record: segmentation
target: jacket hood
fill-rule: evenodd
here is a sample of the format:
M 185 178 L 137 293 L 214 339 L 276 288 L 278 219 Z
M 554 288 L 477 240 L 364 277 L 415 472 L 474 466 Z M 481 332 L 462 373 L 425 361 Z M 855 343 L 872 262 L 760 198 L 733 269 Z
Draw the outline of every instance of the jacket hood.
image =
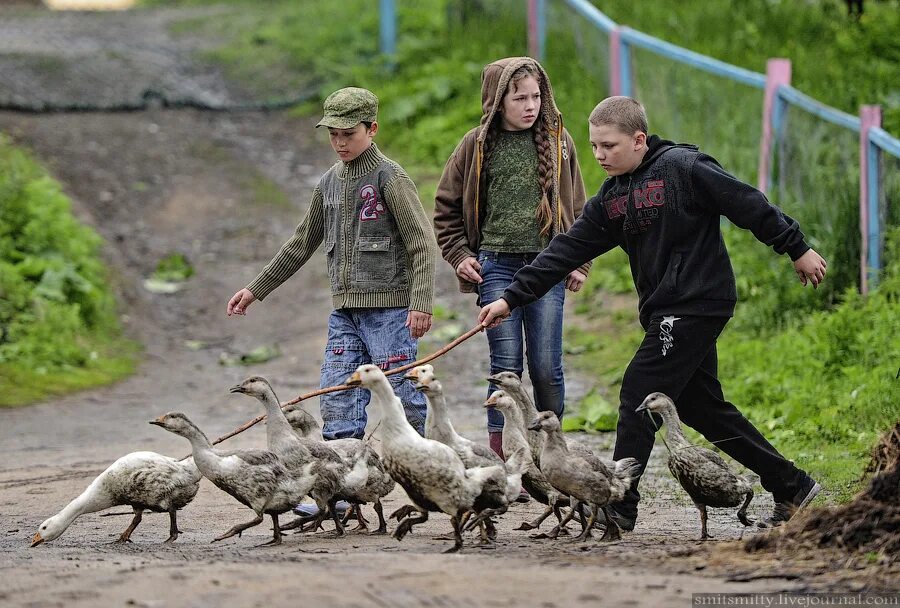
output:
M 495 61 L 485 66 L 482 72 L 482 106 L 481 131 L 478 137 L 482 141 L 486 128 L 494 118 L 502 102 L 502 95 L 498 94 L 505 91 L 514 72 L 524 65 L 532 65 L 541 77 L 541 112 L 545 123 L 553 133 L 559 130 L 561 119 L 561 115 L 555 103 L 549 78 L 540 63 L 529 57 L 510 57 Z

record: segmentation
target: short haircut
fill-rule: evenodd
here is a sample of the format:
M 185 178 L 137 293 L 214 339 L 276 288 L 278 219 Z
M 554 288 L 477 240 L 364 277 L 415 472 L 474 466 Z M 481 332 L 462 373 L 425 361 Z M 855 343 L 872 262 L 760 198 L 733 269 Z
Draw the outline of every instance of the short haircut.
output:
M 644 107 L 633 98 L 624 96 L 613 96 L 603 100 L 594 108 L 589 117 L 589 123 L 595 126 L 612 125 L 625 134 L 632 135 L 636 132 L 648 133 L 648 120 Z

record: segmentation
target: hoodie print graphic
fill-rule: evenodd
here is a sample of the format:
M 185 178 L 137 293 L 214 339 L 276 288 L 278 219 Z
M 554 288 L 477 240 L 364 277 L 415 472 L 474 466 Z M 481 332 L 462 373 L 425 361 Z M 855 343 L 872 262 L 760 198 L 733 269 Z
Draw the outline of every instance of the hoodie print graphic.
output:
M 668 350 L 674 347 L 674 337 L 672 333 L 675 321 L 681 320 L 673 315 L 665 316 L 660 323 L 660 339 L 663 343 L 662 348 L 662 355 L 666 357 Z

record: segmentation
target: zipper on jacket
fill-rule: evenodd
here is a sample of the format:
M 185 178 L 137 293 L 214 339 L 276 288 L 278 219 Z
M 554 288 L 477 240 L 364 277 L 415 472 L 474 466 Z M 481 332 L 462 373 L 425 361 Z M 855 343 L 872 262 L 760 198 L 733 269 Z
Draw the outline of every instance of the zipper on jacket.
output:
M 348 252 L 351 257 L 353 252 L 346 247 L 349 240 L 349 199 L 348 195 L 349 191 L 349 170 L 345 167 L 346 171 L 341 212 L 342 226 L 341 232 L 342 244 L 341 271 L 342 305 L 346 304 L 349 289 L 348 274 L 349 265 L 348 260 Z

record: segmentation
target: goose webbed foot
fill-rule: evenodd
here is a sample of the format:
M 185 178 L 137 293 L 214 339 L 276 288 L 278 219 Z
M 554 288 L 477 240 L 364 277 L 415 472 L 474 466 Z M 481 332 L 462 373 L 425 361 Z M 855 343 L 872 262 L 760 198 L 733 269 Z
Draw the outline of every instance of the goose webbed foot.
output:
M 444 551 L 445 554 L 458 552 L 462 549 L 463 545 L 462 532 L 461 519 L 459 516 L 451 517 L 451 523 L 453 527 L 454 539 L 454 546 Z
M 382 535 L 387 533 L 387 527 L 385 519 L 383 513 L 383 507 L 380 501 L 376 501 L 373 505 L 374 510 L 375 510 L 379 520 L 379 525 L 376 531 L 371 534 Z
M 740 522 L 745 526 L 749 526 L 753 525 L 754 521 L 747 517 L 747 509 L 753 497 L 753 493 L 751 489 L 751 491 L 747 493 L 744 501 L 737 513 L 737 516 Z
M 392 513 L 388 518 L 396 519 L 399 521 L 409 516 L 413 513 L 419 512 L 417 508 L 412 505 L 404 505 L 399 508 Z
M 619 527 L 613 519 L 608 509 L 605 506 L 602 510 L 606 518 L 606 530 L 600 540 L 602 542 L 609 542 L 619 540 L 621 539 L 621 535 Z
M 514 529 L 515 530 L 522 530 L 526 531 L 535 529 L 539 526 L 534 526 L 532 523 L 528 522 L 522 522 L 519 526 Z
M 244 530 L 262 523 L 263 519 L 263 515 L 260 515 L 252 521 L 242 524 L 236 525 L 219 537 L 214 538 L 212 542 L 218 542 L 236 535 L 240 538 Z
M 423 513 L 416 511 L 420 513 L 419 517 L 410 516 L 402 520 L 392 536 L 397 540 L 401 542 L 407 533 L 411 532 L 414 525 L 427 521 L 428 517 L 428 512 Z
M 179 536 L 179 532 L 176 532 L 168 537 L 165 541 L 162 541 L 166 544 L 170 544 L 175 542 Z

